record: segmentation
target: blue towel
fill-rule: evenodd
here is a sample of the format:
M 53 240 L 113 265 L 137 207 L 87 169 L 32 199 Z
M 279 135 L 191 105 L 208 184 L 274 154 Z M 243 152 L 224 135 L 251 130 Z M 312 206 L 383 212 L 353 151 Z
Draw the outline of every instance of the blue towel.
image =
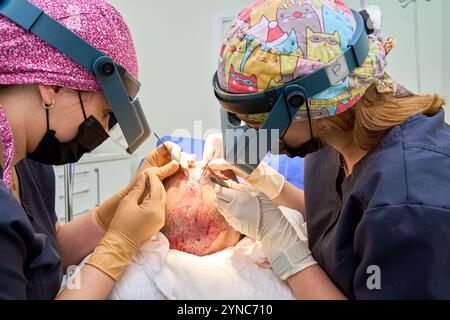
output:
M 304 190 L 304 183 L 303 179 L 304 175 L 304 160 L 301 158 L 295 158 L 291 159 L 284 155 L 279 156 L 270 154 L 265 157 L 264 161 L 270 165 L 285 177 L 287 181 L 299 188 Z M 173 142 L 179 145 L 182 151 L 191 154 L 195 154 L 197 160 L 201 160 L 203 155 L 203 149 L 205 141 L 200 139 L 187 138 L 177 137 L 165 136 L 161 138 L 162 142 Z M 156 146 L 159 146 L 159 141 Z

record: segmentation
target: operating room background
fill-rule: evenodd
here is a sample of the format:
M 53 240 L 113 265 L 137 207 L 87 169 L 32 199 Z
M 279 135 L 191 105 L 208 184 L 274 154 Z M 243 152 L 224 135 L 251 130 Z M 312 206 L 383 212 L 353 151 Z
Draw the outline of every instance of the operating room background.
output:
M 140 79 L 143 85 L 142 100 L 148 119 L 153 129 L 161 135 L 170 134 L 178 129 L 185 129 L 193 135 L 195 121 L 202 121 L 204 130 L 218 126 L 219 122 L 218 107 L 211 88 L 211 79 L 216 67 L 217 55 L 220 45 L 217 32 L 221 14 L 237 13 L 240 9 L 253 2 L 252 0 L 183 0 L 165 1 L 143 0 L 109 0 L 127 19 L 134 37 L 139 58 L 140 70 Z M 415 36 L 414 3 L 403 9 L 399 0 L 369 0 L 368 4 L 375 4 L 380 6 L 384 15 L 384 35 L 396 37 L 397 45 L 389 56 L 389 70 L 394 78 L 416 92 L 436 92 L 450 97 L 450 83 L 443 78 L 450 72 L 450 62 L 443 57 L 450 57 L 450 1 L 446 0 L 417 1 L 419 35 Z M 343 0 L 350 7 L 359 9 L 360 0 Z M 141 150 L 142 154 L 156 144 L 153 138 Z M 419 53 L 415 52 L 417 40 L 421 43 Z M 420 88 L 417 80 L 420 73 Z
M 161 136 L 174 135 L 201 138 L 207 129 L 220 129 L 219 107 L 212 92 L 211 80 L 215 69 L 224 28 L 228 20 L 253 0 L 178 0 L 166 1 L 144 0 L 107 0 L 119 10 L 128 22 L 134 38 L 139 60 L 140 71 L 139 80 L 143 83 L 140 98 L 148 120 L 153 130 Z M 383 32 L 385 36 L 393 36 L 397 41 L 397 45 L 390 55 L 388 69 L 393 78 L 412 90 L 419 93 L 435 92 L 450 98 L 450 83 L 447 78 L 450 72 L 450 0 L 422 0 L 412 1 L 406 8 L 402 8 L 401 0 L 368 0 L 368 3 L 380 6 L 383 13 Z M 124 185 L 136 169 L 140 159 L 157 144 L 152 136 L 133 157 L 119 157 L 120 150 L 108 141 L 90 156 L 95 163 L 106 163 L 104 170 L 112 170 L 126 174 L 99 174 L 98 168 L 81 171 L 87 174 L 85 178 L 97 182 L 89 184 L 102 190 L 92 190 L 95 199 L 85 205 L 95 204 L 117 191 L 120 185 Z M 350 8 L 360 9 L 360 0 L 343 0 Z M 59 183 L 57 193 L 60 201 L 63 193 L 63 185 Z M 448 108 L 447 120 L 450 124 L 450 108 Z M 60 177 L 62 168 L 57 168 Z M 82 192 L 86 187 L 78 187 Z M 64 210 L 60 205 L 57 210 Z M 411 0 L 405 0 L 404 5 Z

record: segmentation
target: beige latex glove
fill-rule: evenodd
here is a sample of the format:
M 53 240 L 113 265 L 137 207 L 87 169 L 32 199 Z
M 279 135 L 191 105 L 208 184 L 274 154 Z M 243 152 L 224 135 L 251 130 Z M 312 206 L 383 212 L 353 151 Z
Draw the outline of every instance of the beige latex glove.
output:
M 206 166 L 208 163 L 208 167 L 218 176 L 224 179 L 229 178 L 229 175 L 225 175 L 224 173 L 231 171 L 236 175 L 244 179 L 255 188 L 263 192 L 272 200 L 279 196 L 287 179 L 263 161 L 250 175 L 234 166 L 228 162 L 223 158 L 223 137 L 221 133 L 208 136 L 206 140 L 203 154 L 202 167 Z
M 161 181 L 157 175 L 149 170 L 139 176 L 135 185 L 129 193 L 120 203 L 112 220 L 109 229 L 91 256 L 86 264 L 93 266 L 106 274 L 116 281 L 120 278 L 121 274 L 131 261 L 138 248 L 153 236 L 163 227 L 165 219 L 165 207 L 166 193 Z M 151 188 L 151 196 L 147 191 L 145 181 L 146 176 L 148 176 Z
M 108 230 L 110 223 L 119 204 L 124 197 L 128 194 L 135 184 L 138 177 L 149 168 L 153 168 L 155 174 L 159 177 L 161 181 L 170 176 L 176 173 L 179 168 L 178 163 L 171 159 L 161 144 L 161 146 L 148 153 L 137 174 L 127 186 L 98 206 L 96 212 L 96 217 L 99 224 L 101 226 L 106 230 Z M 181 156 L 180 147 L 174 143 L 170 142 L 166 142 L 165 144 L 177 158 L 182 158 Z
M 254 239 L 261 241 L 263 249 L 268 258 L 275 273 L 283 280 L 285 280 L 295 274 L 317 263 L 312 256 L 308 246 L 308 240 L 305 225 L 298 225 L 289 221 L 283 213 L 267 196 L 260 192 L 242 184 L 237 184 L 233 182 L 227 182 L 231 188 L 222 187 L 217 185 L 215 188 L 216 194 L 216 203 L 219 211 L 233 228 L 242 233 Z

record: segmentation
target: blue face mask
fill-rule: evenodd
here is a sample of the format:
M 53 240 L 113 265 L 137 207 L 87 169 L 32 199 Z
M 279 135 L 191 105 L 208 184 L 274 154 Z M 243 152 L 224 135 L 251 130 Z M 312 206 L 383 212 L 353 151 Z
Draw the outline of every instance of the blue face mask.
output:
M 55 136 L 56 132 L 49 129 L 49 120 L 48 109 L 46 109 L 47 127 L 47 131 L 37 148 L 27 157 L 43 164 L 56 165 L 60 165 L 77 162 L 86 153 L 92 151 L 104 142 L 109 136 L 98 120 L 93 116 L 86 118 L 83 102 L 80 94 L 78 91 L 81 106 L 85 120 L 79 127 L 78 132 L 75 138 L 68 142 L 62 143 Z

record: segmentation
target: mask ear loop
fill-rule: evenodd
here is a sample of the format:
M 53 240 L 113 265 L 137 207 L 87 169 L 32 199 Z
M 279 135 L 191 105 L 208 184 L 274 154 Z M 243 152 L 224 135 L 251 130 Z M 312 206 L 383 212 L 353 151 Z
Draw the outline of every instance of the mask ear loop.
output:
M 85 120 L 87 120 L 87 117 L 85 111 L 84 104 L 82 100 L 81 93 L 82 92 L 78 91 L 79 100 L 80 102 L 83 114 Z
M 53 99 L 52 100 L 52 101 L 51 105 L 47 105 L 44 101 L 43 104 L 43 108 L 45 109 L 46 113 L 47 130 L 47 132 L 50 131 L 49 122 L 49 110 L 53 109 L 55 105 L 55 103 Z
M 311 140 L 315 138 L 313 136 L 312 123 L 310 111 L 309 105 L 307 100 L 307 98 L 305 103 L 306 103 L 308 119 L 309 126 L 310 132 Z
M 49 124 L 49 109 L 47 108 L 45 109 L 46 113 L 46 118 L 47 128 L 47 132 L 50 131 Z

